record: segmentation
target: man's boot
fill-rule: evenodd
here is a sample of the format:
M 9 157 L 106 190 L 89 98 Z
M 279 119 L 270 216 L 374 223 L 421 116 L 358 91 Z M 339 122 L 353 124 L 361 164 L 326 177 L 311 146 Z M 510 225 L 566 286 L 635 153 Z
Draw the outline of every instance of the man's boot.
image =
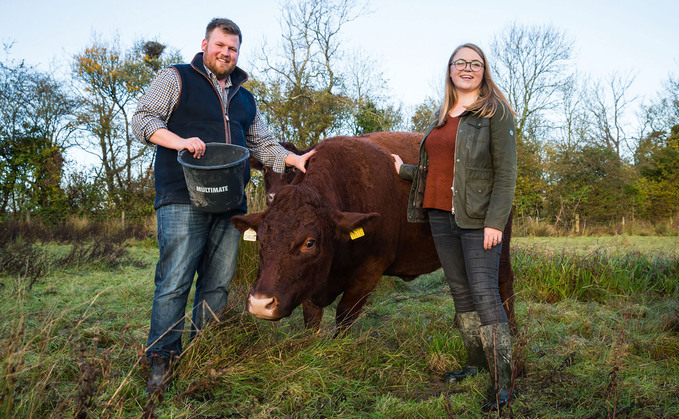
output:
M 455 383 L 460 381 L 467 377 L 474 375 L 483 370 L 487 370 L 488 366 L 484 352 L 481 337 L 481 323 L 479 315 L 475 310 L 471 312 L 457 313 L 457 319 L 463 342 L 467 352 L 467 359 L 464 367 L 459 371 L 455 371 L 445 374 L 443 380 L 447 383 Z
M 481 327 L 481 337 L 488 362 L 490 372 L 493 386 L 492 397 L 487 403 L 483 405 L 482 410 L 487 412 L 497 410 L 503 406 L 510 403 L 513 394 L 512 379 L 513 368 L 512 361 L 510 333 L 508 323 L 501 323 Z
M 170 361 L 168 357 L 154 356 L 150 359 L 151 369 L 150 376 L 147 383 L 146 389 L 149 394 L 155 393 L 158 391 L 162 391 L 169 381 L 170 375 Z

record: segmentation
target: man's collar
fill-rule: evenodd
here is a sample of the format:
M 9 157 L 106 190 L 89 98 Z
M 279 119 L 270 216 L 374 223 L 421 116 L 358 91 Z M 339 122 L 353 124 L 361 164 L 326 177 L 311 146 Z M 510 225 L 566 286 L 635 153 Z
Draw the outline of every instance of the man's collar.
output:
M 207 67 L 203 61 L 203 66 L 206 72 L 207 73 L 211 80 L 218 82 L 218 80 L 214 74 Z M 226 78 L 225 87 L 227 88 L 232 87 L 231 77 L 230 73 Z
M 248 75 L 243 70 L 236 66 L 233 71 L 228 77 L 226 87 L 240 86 L 248 80 Z M 211 80 L 213 80 L 209 70 L 205 66 L 203 60 L 203 52 L 198 52 L 194 57 L 190 65 L 197 71 L 207 76 Z

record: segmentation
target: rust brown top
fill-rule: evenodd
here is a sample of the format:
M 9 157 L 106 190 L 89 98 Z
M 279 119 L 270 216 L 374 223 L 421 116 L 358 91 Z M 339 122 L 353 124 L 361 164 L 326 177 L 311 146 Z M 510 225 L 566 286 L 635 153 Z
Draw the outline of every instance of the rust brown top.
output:
M 448 211 L 452 211 L 452 193 L 454 166 L 454 158 L 456 135 L 459 123 L 459 117 L 449 117 L 444 125 L 435 129 L 430 133 L 425 142 L 425 147 L 429 157 L 427 178 L 425 189 L 423 207 L 443 210 Z

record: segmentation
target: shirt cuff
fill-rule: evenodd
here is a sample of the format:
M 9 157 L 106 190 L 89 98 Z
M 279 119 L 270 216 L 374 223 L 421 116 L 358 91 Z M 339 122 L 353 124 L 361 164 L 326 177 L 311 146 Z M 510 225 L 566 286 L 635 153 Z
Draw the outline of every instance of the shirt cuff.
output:
M 284 173 L 286 170 L 286 166 L 287 168 L 285 161 L 287 157 L 291 152 L 287 150 L 284 151 L 286 152 L 276 154 L 272 166 L 271 166 L 275 173 Z

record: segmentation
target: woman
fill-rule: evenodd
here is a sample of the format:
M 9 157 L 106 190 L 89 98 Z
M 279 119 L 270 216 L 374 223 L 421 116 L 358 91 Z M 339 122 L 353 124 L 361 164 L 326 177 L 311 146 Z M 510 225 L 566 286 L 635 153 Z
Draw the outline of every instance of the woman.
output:
M 510 401 L 512 370 L 510 334 L 498 287 L 498 270 L 504 229 L 512 206 L 517 174 L 514 112 L 491 78 L 485 55 L 475 44 L 463 44 L 455 49 L 448 62 L 444 100 L 429 131 L 422 140 L 418 166 L 404 164 L 399 156 L 393 155 L 397 172 L 401 178 L 413 181 L 408 204 L 408 220 L 412 222 L 429 222 L 437 251 L 453 297 L 462 339 L 468 354 L 466 364 L 462 370 L 445 374 L 446 382 L 456 382 L 486 369 L 490 369 L 493 385 L 493 399 L 483 406 L 485 411 L 497 409 Z

